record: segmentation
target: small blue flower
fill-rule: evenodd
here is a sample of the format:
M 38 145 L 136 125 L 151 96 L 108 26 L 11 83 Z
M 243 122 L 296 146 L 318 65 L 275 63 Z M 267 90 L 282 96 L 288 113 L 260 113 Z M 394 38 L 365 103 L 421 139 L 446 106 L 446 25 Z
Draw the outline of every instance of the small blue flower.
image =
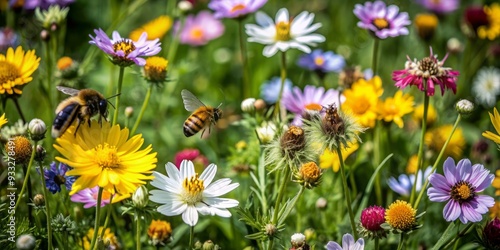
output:
M 76 176 L 65 176 L 66 172 L 71 168 L 61 162 L 57 167 L 56 162 L 52 162 L 50 165 L 50 169 L 44 169 L 44 177 L 46 181 L 46 186 L 49 191 L 54 194 L 61 191 L 61 185 L 64 184 L 69 192 L 72 186 L 76 179 Z
M 324 52 L 320 49 L 316 49 L 309 54 L 305 54 L 300 57 L 297 63 L 300 67 L 313 71 L 319 71 L 323 73 L 334 72 L 338 73 L 343 69 L 346 63 L 344 58 L 340 55 L 338 55 L 331 51 Z
M 395 192 L 403 196 L 408 197 L 410 196 L 413 185 L 415 181 L 415 176 L 414 174 L 408 175 L 402 174 L 398 177 L 397 181 L 394 177 L 389 177 L 388 183 L 389 187 Z M 422 174 L 422 170 L 418 170 L 418 176 L 416 186 L 416 192 L 420 191 L 422 186 L 426 179 L 430 176 L 432 168 L 430 165 L 425 171 L 423 175 Z
M 276 102 L 277 101 L 281 85 L 281 78 L 279 77 L 273 77 L 271 80 L 264 82 L 260 89 L 261 91 L 261 97 L 266 103 L 271 104 Z M 292 83 L 289 79 L 285 79 L 285 83 L 283 91 L 283 94 L 292 90 Z

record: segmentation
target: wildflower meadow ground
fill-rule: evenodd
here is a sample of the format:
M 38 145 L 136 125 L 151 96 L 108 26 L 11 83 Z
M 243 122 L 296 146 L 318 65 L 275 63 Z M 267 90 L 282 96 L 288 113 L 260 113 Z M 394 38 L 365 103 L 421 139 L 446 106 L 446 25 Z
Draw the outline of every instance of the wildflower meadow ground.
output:
M 323 0 L 6 0 L 0 1 L 0 140 L 2 148 L 0 183 L 0 248 L 5 249 L 175 249 L 295 250 L 430 249 L 500 249 L 500 3 L 490 0 L 329 1 Z

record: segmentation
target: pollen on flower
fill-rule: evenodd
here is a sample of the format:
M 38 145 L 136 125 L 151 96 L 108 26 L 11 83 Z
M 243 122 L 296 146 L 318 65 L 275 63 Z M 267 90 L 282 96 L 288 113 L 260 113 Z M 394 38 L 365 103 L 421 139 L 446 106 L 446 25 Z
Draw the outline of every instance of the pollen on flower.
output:
M 416 220 L 416 211 L 409 203 L 405 201 L 397 200 L 389 206 L 390 207 L 386 210 L 385 217 L 386 221 L 392 228 L 401 230 L 402 231 L 406 231 L 414 227 Z
M 72 66 L 73 62 L 72 58 L 65 56 L 66 57 L 61 57 L 57 62 L 57 66 L 58 70 L 64 70 Z
M 234 6 L 233 7 L 230 11 L 232 13 L 236 12 L 237 11 L 243 10 L 247 7 L 243 4 L 238 4 Z
M 204 33 L 203 29 L 202 29 L 198 27 L 195 27 L 197 28 L 193 28 L 190 32 L 190 35 L 192 39 L 199 40 L 203 37 Z
M 452 199 L 453 199 L 460 203 L 468 201 L 474 198 L 475 194 L 475 192 L 474 194 L 475 188 L 469 183 L 464 181 L 460 181 L 454 185 L 451 189 L 451 195 Z
M 425 57 L 420 61 L 419 68 L 422 72 L 423 73 L 423 77 L 426 77 L 427 78 L 437 74 L 439 71 L 438 67 L 437 60 L 435 57 Z
M 17 68 L 12 64 L 9 62 L 4 61 L 0 61 L 0 81 L 1 83 L 5 83 L 13 81 L 19 76 L 19 72 Z
M 275 39 L 279 41 L 288 41 L 291 39 L 290 32 L 290 23 L 288 22 L 282 22 L 284 21 L 280 22 L 276 25 L 276 37 Z
M 200 179 L 199 178 L 197 173 L 196 175 L 189 178 L 184 179 L 182 183 L 184 190 L 182 194 L 182 197 L 185 202 L 191 205 L 193 205 L 198 202 L 202 200 L 203 197 L 202 194 L 204 190 L 204 181 Z
M 144 67 L 144 76 L 147 80 L 157 82 L 161 82 L 165 81 L 166 76 L 168 61 L 165 59 L 161 57 L 154 56 L 147 59 L 146 58 L 146 63 Z
M 321 111 L 322 107 L 320 104 L 314 103 L 310 103 L 305 105 L 305 109 L 309 110 L 320 111 Z
M 321 56 L 317 56 L 319 57 L 314 58 L 314 63 L 318 66 L 322 66 L 325 62 L 324 58 Z
M 377 18 L 373 20 L 373 24 L 380 30 L 384 29 L 389 27 L 389 25 L 388 21 L 384 18 Z
M 129 54 L 136 49 L 136 48 L 132 40 L 124 39 L 121 40 L 113 44 L 113 48 L 115 52 L 119 51 L 123 51 L 127 56 Z
M 119 167 L 120 163 L 120 160 L 117 154 L 117 148 L 114 146 L 110 146 L 108 143 L 106 143 L 98 145 L 95 149 L 95 161 L 100 167 L 105 168 L 115 168 Z

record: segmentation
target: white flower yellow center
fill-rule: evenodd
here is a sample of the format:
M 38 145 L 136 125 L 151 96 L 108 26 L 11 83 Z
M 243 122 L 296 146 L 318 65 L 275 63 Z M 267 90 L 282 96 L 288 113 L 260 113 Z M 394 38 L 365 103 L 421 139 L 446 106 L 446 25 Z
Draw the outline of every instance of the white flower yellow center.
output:
M 10 81 L 14 81 L 19 75 L 19 71 L 18 70 L 15 66 L 9 62 L 4 61 L 0 61 L 0 83 L 6 83 Z
M 197 173 L 196 175 L 189 178 L 185 178 L 183 182 L 182 183 L 183 188 L 184 188 L 183 192 L 181 192 L 181 197 L 184 202 L 190 205 L 194 205 L 198 202 L 202 201 L 203 197 L 204 185 L 204 181 L 200 179 L 199 178 Z
M 288 22 L 283 22 L 283 21 L 276 24 L 276 35 L 275 39 L 279 41 L 288 41 L 291 39 L 290 32 L 290 23 Z
M 115 168 L 119 167 L 120 163 L 120 160 L 117 154 L 117 150 L 116 146 L 110 146 L 108 143 L 106 143 L 98 145 L 95 149 L 94 161 L 101 167 L 104 168 Z
M 134 44 L 131 40 L 125 39 L 120 40 L 120 41 L 113 44 L 113 48 L 115 52 L 120 51 L 120 50 L 124 52 L 126 56 L 136 49 L 135 45 Z

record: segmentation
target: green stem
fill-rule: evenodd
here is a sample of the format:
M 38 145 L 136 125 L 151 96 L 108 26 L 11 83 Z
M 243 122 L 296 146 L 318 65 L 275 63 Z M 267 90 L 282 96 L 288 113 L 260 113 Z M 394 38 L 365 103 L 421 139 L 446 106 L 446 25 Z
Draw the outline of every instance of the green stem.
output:
M 140 250 L 141 249 L 140 234 L 141 236 L 140 225 L 140 216 L 138 211 L 136 211 L 136 242 L 136 250 Z
M 281 73 L 280 71 L 281 79 L 281 83 L 277 101 L 276 102 L 274 112 L 274 116 L 278 119 L 276 120 L 280 121 L 280 109 L 281 101 L 285 83 L 287 71 L 286 73 L 286 52 L 284 51 L 282 52 L 281 61 Z
M 99 229 L 100 215 L 101 205 L 103 189 L 102 187 L 99 187 L 98 195 L 97 200 L 96 207 L 96 211 L 94 227 L 94 231 L 93 236 L 91 241 L 90 250 L 94 250 L 94 247 L 96 244 L 97 237 Z M 103 232 L 105 229 L 106 228 L 103 228 Z
M 18 101 L 16 97 L 11 98 L 13 99 L 14 103 L 20 117 L 24 124 L 26 124 L 26 120 L 24 116 Z
M 39 162 L 41 175 L 43 192 L 45 197 L 46 203 L 45 201 L 46 213 L 47 226 L 48 244 L 48 249 L 51 250 L 52 248 L 52 236 L 51 217 L 50 212 L 51 212 L 48 198 L 48 194 L 45 181 L 44 170 L 43 162 Z
M 459 239 L 466 234 L 469 229 L 475 224 L 473 223 L 468 223 L 466 227 L 459 232 L 457 232 L 457 236 L 456 237 L 452 237 L 449 241 L 442 245 L 445 246 L 443 249 L 449 249 L 450 245 L 456 242 L 458 242 Z
M 427 86 L 425 86 L 424 89 L 424 108 L 422 122 L 422 128 L 419 147 L 418 152 L 418 165 L 417 169 L 415 173 L 415 177 L 414 183 L 416 184 L 419 177 L 418 178 L 419 172 L 421 169 L 423 174 L 424 152 L 423 153 L 424 149 L 425 140 L 424 142 L 427 124 L 427 120 L 429 101 L 429 97 L 426 92 L 427 90 Z M 414 202 L 416 190 L 416 185 L 413 185 L 412 188 L 410 198 L 410 204 Z
M 112 200 L 114 196 L 115 195 L 111 195 L 110 197 L 109 204 L 107 207 L 107 211 L 105 221 L 103 227 L 104 231 L 103 229 L 100 236 L 102 238 L 104 238 L 105 229 L 108 227 L 110 216 L 112 209 Z
M 374 248 L 375 250 L 379 250 L 379 239 L 377 236 L 374 241 Z
M 459 114 L 448 137 L 441 150 L 432 168 L 431 173 L 435 172 L 437 165 L 440 161 L 455 131 L 461 119 L 461 115 Z M 419 203 L 420 202 L 424 192 L 426 189 L 429 182 L 428 178 L 427 178 L 422 186 L 417 199 L 416 200 L 414 205 L 412 206 L 416 209 L 418 207 Z
M 190 229 L 189 247 L 189 249 L 193 249 L 194 245 L 194 226 L 191 226 Z
M 242 99 L 246 98 L 251 97 L 251 92 L 252 92 L 250 84 L 248 64 L 247 52 L 245 44 L 243 26 L 243 19 L 240 18 L 238 21 L 239 25 L 239 37 L 240 51 L 242 60 L 243 68 L 243 97 Z
M 358 231 L 357 233 L 356 225 L 354 220 L 354 216 L 351 205 L 351 200 L 350 193 L 348 187 L 346 178 L 344 161 L 342 155 L 342 153 L 340 147 L 337 147 L 336 149 L 339 157 L 341 174 L 344 191 L 347 204 L 347 209 L 349 214 L 350 222 L 353 233 L 354 239 L 358 239 Z
M 290 167 L 286 166 L 284 170 L 284 172 L 282 176 L 283 180 L 278 193 L 278 196 L 275 202 L 274 210 L 272 220 L 271 219 L 272 224 L 276 226 L 276 225 L 278 221 L 278 216 L 280 208 L 280 204 L 286 190 L 286 188 L 290 173 Z M 274 237 L 272 237 L 268 246 L 268 250 L 269 250 L 273 249 L 274 241 Z
M 141 121 L 145 111 L 148 105 L 149 99 L 150 99 L 153 86 L 150 82 L 148 90 L 141 109 L 137 119 L 131 131 L 131 135 L 134 135 Z
M 112 125 L 115 125 L 117 122 L 118 114 L 119 112 L 120 96 L 121 91 L 123 82 L 124 71 L 125 67 L 120 67 L 119 75 L 117 93 L 116 91 L 117 96 L 116 97 L 115 108 Z
M 36 152 L 36 146 L 37 142 L 35 142 L 35 144 L 32 149 L 32 152 L 25 175 L 25 177 L 22 188 L 18 197 L 20 198 L 16 201 L 16 203 L 14 209 L 14 211 L 16 211 L 22 197 L 27 187 L 29 182 L 29 178 L 34 159 Z
M 374 163 L 375 169 L 380 163 L 380 154 L 381 154 L 380 150 L 381 144 L 380 140 L 381 126 L 382 124 L 379 122 L 377 122 L 376 125 L 374 132 L 374 146 L 375 144 L 374 153 L 374 157 L 375 165 Z M 382 192 L 380 176 L 380 171 L 376 174 L 374 183 L 376 196 L 376 200 L 377 204 L 382 205 Z
M 52 43 L 52 39 L 56 39 L 54 38 L 50 38 L 49 40 L 44 43 L 45 44 L 46 62 L 46 68 L 47 74 L 46 79 L 47 93 L 47 97 L 49 101 L 50 106 L 49 109 L 53 111 L 53 101 L 54 103 L 53 97 L 53 93 L 55 93 L 55 84 L 52 83 L 52 67 L 53 69 L 52 60 L 52 46 L 51 48 Z
M 399 250 L 403 249 L 404 243 L 404 239 L 405 241 L 404 237 L 404 233 L 401 233 L 400 235 L 400 239 L 397 250 Z
M 377 70 L 378 70 L 377 66 L 378 62 L 378 56 L 379 44 L 379 40 L 378 38 L 374 38 L 373 52 L 372 59 L 372 66 L 373 74 L 376 75 L 377 75 Z

